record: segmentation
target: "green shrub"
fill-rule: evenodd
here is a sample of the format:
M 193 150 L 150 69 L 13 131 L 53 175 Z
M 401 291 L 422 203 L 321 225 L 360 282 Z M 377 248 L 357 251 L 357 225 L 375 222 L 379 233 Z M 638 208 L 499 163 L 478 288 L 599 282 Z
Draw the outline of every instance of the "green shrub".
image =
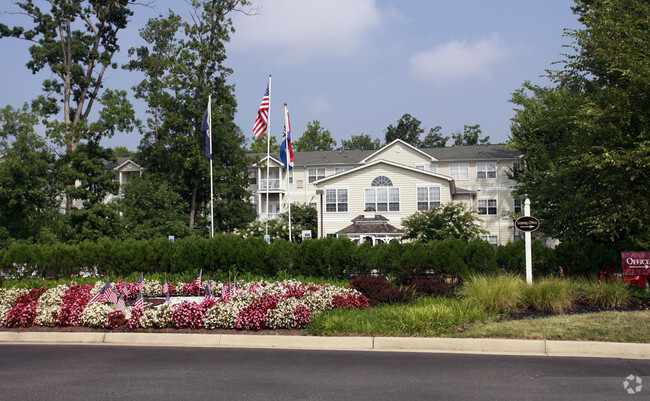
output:
M 466 244 L 464 241 L 454 238 L 449 238 L 442 241 L 438 241 L 434 247 L 434 255 L 440 266 L 443 274 L 454 279 L 469 277 L 468 267 L 464 260 L 466 248 Z
M 496 253 L 495 249 L 491 244 L 484 240 L 479 239 L 475 239 L 468 242 L 464 258 L 467 265 L 468 271 L 471 274 L 487 274 L 496 273 L 498 269 L 496 261 Z
M 522 305 L 524 288 L 526 285 L 520 277 L 512 275 L 498 275 L 494 276 L 482 275 L 473 275 L 466 280 L 461 287 L 460 294 L 476 303 L 480 308 L 486 312 L 491 314 L 510 313 L 516 311 Z
M 609 308 L 621 308 L 626 306 L 633 300 L 633 292 L 631 286 L 624 281 L 614 280 L 598 280 L 593 279 L 589 280 L 582 280 L 580 288 L 580 297 L 581 301 L 587 304 L 597 306 Z
M 601 268 L 618 270 L 620 267 L 620 254 L 615 250 L 607 248 L 590 240 L 586 239 L 585 240 L 573 242 L 561 242 L 555 249 L 555 253 L 558 265 L 563 267 L 565 274 L 573 276 L 597 276 Z
M 527 308 L 545 312 L 556 313 L 563 313 L 570 309 L 576 302 L 578 295 L 578 287 L 575 282 L 557 277 L 551 276 L 535 280 L 532 286 L 525 286 L 523 290 L 523 305 Z

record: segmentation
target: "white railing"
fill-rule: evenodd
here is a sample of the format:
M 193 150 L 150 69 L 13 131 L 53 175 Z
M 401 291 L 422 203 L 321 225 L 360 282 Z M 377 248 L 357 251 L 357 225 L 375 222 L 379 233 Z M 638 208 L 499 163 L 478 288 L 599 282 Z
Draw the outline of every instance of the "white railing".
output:
M 280 183 L 280 179 L 260 179 L 259 186 L 258 188 L 261 190 L 265 190 L 269 189 L 272 190 L 277 189 L 281 189 Z

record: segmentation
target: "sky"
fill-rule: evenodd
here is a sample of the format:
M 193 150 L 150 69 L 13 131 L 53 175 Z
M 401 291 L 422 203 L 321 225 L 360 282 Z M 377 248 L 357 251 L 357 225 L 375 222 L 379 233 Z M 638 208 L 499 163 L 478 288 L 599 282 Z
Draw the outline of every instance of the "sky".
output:
M 254 13 L 232 13 L 235 31 L 227 48 L 226 66 L 234 71 L 227 81 L 234 86 L 238 108 L 235 121 L 249 139 L 261 100 L 271 74 L 271 135 L 281 138 L 284 123 L 283 104 L 287 103 L 291 118 L 292 138 L 298 139 L 314 119 L 340 144 L 353 135 L 367 134 L 384 142 L 386 128 L 407 113 L 421 121 L 425 133 L 440 125 L 444 136 L 463 131 L 464 125 L 480 124 L 483 136 L 490 136 L 490 143 L 504 143 L 510 138 L 510 125 L 515 106 L 508 101 L 525 80 L 543 86 L 552 85 L 544 76 L 547 69 L 560 68 L 554 63 L 562 60 L 572 39 L 564 35 L 564 30 L 581 28 L 570 8 L 573 0 L 530 1 L 524 0 L 253 0 Z M 46 71 L 34 75 L 24 66 L 29 59 L 28 42 L 3 38 L 0 42 L 2 89 L 0 93 L 0 107 L 7 105 L 18 107 L 41 94 L 41 83 L 51 75 Z M 169 9 L 184 17 L 190 16 L 190 8 L 183 0 L 156 0 L 152 7 L 137 6 L 132 21 L 119 38 L 122 48 L 115 60 L 120 66 L 128 61 L 127 49 L 144 44 L 138 33 L 148 19 L 163 14 Z M 105 87 L 128 91 L 144 77 L 120 68 L 106 72 Z M 123 146 L 135 151 L 142 137 L 138 132 L 118 134 L 104 141 L 105 146 Z M 7 1 L 0 5 L 0 21 L 10 26 L 26 24 L 26 17 L 10 13 L 17 9 Z M 148 116 L 144 102 L 130 96 L 138 118 L 145 121 Z

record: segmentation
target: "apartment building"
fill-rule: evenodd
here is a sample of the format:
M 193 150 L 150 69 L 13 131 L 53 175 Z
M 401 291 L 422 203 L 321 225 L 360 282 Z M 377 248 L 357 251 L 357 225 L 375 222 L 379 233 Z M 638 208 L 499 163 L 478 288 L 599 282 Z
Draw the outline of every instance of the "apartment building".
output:
M 495 245 L 504 244 L 514 240 L 518 234 L 514 227 L 512 213 L 521 213 L 522 203 L 512 197 L 511 192 L 515 183 L 508 178 L 508 172 L 521 166 L 522 160 L 518 151 L 507 149 L 501 144 L 418 149 L 401 140 L 397 140 L 378 150 L 343 150 L 304 152 L 295 152 L 295 168 L 287 173 L 278 154 L 255 154 L 259 161 L 251 166 L 249 187 L 260 220 L 272 218 L 285 211 L 289 203 L 306 203 L 318 209 L 319 220 L 318 233 L 311 233 L 315 236 L 345 236 L 357 241 L 384 242 L 401 236 L 402 221 L 419 210 L 426 210 L 445 203 L 463 203 L 478 214 L 482 228 L 488 232 L 483 238 Z

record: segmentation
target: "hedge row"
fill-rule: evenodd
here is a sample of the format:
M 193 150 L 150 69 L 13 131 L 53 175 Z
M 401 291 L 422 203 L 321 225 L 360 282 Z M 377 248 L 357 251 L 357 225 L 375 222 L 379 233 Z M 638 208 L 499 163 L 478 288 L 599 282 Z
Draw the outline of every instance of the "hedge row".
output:
M 419 276 L 434 271 L 448 277 L 464 278 L 473 273 L 489 273 L 501 270 L 521 274 L 524 269 L 524 242 L 518 241 L 495 249 L 485 241 L 478 240 L 467 242 L 454 239 L 424 243 L 401 243 L 394 241 L 372 247 L 367 244 L 358 246 L 348 239 L 329 238 L 305 240 L 301 244 L 278 240 L 268 244 L 260 238 L 243 238 L 230 234 L 222 234 L 210 239 L 192 237 L 171 242 L 166 239 L 142 240 L 104 240 L 74 244 L 57 243 L 50 245 L 13 243 L 6 249 L 0 251 L 0 267 L 5 274 L 36 274 L 45 277 L 64 277 L 81 271 L 102 272 L 112 275 L 126 276 L 134 272 L 155 273 L 184 273 L 201 269 L 205 272 L 224 273 L 234 270 L 239 274 L 246 273 L 271 277 L 281 273 L 318 277 L 351 277 L 370 274 L 377 270 L 382 274 L 399 280 L 402 275 Z M 597 274 L 602 267 L 615 268 L 620 265 L 617 253 L 589 243 L 575 244 L 563 244 L 554 250 L 544 247 L 540 242 L 533 242 L 533 270 L 536 275 L 545 275 L 556 271 L 559 265 L 563 266 L 565 273 L 575 275 Z

